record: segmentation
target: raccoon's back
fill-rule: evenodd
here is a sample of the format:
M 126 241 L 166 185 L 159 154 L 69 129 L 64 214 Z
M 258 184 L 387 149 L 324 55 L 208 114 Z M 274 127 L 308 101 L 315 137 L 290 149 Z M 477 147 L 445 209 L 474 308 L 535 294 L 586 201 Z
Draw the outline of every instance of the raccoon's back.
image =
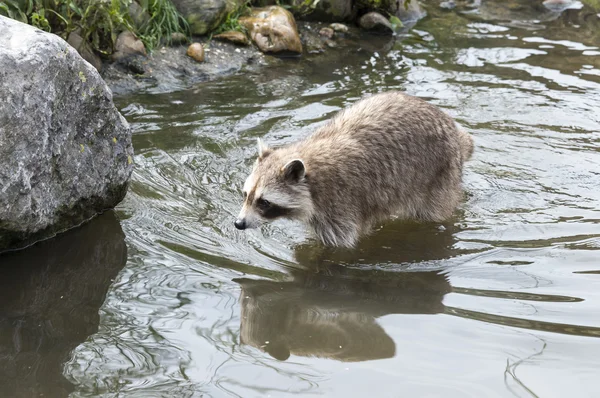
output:
M 421 136 L 440 136 L 449 130 L 455 132 L 456 128 L 453 120 L 438 108 L 416 97 L 410 96 L 397 91 L 392 91 L 370 96 L 341 111 L 328 123 L 316 132 L 311 138 L 316 140 L 329 139 L 351 138 L 371 141 L 395 139 L 417 139 Z
M 344 159 L 356 158 L 386 169 L 393 168 L 394 160 L 399 161 L 398 167 L 405 166 L 413 161 L 416 167 L 430 165 L 444 159 L 452 159 L 461 162 L 470 156 L 471 148 L 460 148 L 472 143 L 468 134 L 458 129 L 454 120 L 436 107 L 422 100 L 396 91 L 392 91 L 367 97 L 339 113 L 307 140 L 305 145 L 310 147 L 310 152 L 320 152 L 333 158 L 340 157 Z
M 324 197 L 322 205 L 328 208 L 335 203 L 363 213 L 374 212 L 387 212 L 391 203 L 402 202 L 410 196 L 422 194 L 444 174 L 450 174 L 459 178 L 463 163 L 471 149 L 462 149 L 469 141 L 459 129 L 453 119 L 436 107 L 420 99 L 397 92 L 389 92 L 369 97 L 340 112 L 330 121 L 300 145 L 300 152 L 307 161 L 309 174 L 313 168 L 313 192 L 317 203 Z

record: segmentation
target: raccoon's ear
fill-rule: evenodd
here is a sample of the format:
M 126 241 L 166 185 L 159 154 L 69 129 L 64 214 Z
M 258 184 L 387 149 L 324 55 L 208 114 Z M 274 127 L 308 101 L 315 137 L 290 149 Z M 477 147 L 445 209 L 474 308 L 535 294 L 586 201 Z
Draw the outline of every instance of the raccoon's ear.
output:
M 299 159 L 294 159 L 283 166 L 281 170 L 285 177 L 285 178 L 294 182 L 299 182 L 305 177 L 306 171 L 304 163 Z
M 258 158 L 260 160 L 267 156 L 270 151 L 270 150 L 266 144 L 264 144 L 260 138 L 257 138 Z

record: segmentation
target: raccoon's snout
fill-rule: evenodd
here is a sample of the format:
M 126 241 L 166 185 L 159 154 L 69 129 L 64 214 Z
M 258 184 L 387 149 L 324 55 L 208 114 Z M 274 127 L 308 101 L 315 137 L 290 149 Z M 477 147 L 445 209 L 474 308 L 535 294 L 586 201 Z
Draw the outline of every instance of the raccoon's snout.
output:
M 234 223 L 234 225 L 237 229 L 242 230 L 246 229 L 247 226 L 246 223 L 245 219 L 237 219 Z

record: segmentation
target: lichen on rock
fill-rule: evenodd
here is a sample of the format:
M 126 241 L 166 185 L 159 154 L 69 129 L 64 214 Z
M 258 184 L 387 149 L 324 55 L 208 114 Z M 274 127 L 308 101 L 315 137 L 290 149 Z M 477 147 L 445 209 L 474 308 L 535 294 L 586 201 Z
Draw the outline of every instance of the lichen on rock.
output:
M 57 36 L 4 17 L 0 17 L 0 121 L 0 250 L 21 247 L 76 226 L 120 202 L 125 195 L 132 170 L 127 158 L 133 155 L 130 127 L 112 102 L 112 94 L 96 70 L 62 39 Z

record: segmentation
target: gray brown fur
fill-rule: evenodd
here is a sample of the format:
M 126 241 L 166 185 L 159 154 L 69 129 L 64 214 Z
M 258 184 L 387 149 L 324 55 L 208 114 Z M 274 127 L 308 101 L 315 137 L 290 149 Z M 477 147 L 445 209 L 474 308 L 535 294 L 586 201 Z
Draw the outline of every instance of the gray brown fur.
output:
M 352 247 L 378 223 L 394 216 L 404 219 L 440 222 L 450 217 L 462 198 L 462 171 L 464 162 L 469 159 L 473 151 L 473 141 L 470 135 L 460 128 L 451 117 L 427 102 L 398 92 L 388 92 L 367 97 L 341 112 L 307 139 L 291 145 L 275 149 L 266 148 L 259 141 L 259 157 L 244 187 L 245 201 L 236 225 L 242 229 L 255 227 L 278 216 L 304 221 L 310 225 L 319 239 L 326 245 Z M 272 206 L 265 206 L 261 199 L 270 201 Z

